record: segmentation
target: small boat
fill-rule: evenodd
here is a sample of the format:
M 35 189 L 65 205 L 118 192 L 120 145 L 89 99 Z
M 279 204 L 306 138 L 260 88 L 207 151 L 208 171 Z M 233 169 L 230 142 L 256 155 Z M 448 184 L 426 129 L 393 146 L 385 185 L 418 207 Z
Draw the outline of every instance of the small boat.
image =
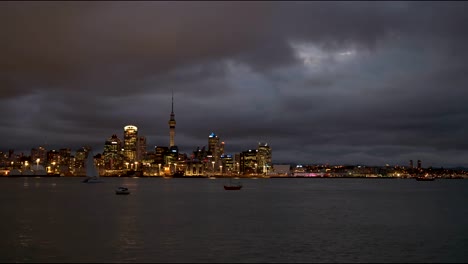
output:
M 242 184 L 238 182 L 233 184 L 230 178 L 229 184 L 225 185 L 224 184 L 224 189 L 227 190 L 240 190 L 242 188 Z
M 240 190 L 242 187 L 242 185 L 230 186 L 228 186 L 224 185 L 224 189 L 227 190 Z
M 116 194 L 126 195 L 130 194 L 130 192 L 128 188 L 126 187 L 118 187 L 115 192 L 116 192 Z

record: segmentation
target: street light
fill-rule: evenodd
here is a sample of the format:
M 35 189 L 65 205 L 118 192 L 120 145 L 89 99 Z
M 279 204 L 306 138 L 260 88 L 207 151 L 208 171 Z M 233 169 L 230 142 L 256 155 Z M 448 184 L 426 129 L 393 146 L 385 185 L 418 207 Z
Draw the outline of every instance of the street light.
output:
M 128 170 L 129 163 L 130 162 L 125 162 L 127 168 Z
M 161 166 L 160 162 L 158 165 L 158 176 L 161 176 L 160 172 Z
M 255 174 L 257 174 L 257 163 L 255 163 Z
M 137 170 L 137 168 L 138 162 L 135 162 L 135 170 Z
M 220 174 L 222 175 L 223 174 L 222 169 L 223 166 L 222 165 L 218 166 L 220 167 Z
M 212 161 L 212 169 L 214 175 L 214 167 L 215 161 Z

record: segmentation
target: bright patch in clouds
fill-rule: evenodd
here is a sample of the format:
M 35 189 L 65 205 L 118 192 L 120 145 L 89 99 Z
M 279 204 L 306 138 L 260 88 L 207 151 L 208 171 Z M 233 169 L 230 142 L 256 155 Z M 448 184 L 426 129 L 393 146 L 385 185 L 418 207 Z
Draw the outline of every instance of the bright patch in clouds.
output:
M 312 70 L 319 70 L 320 68 L 332 66 L 335 63 L 345 62 L 352 59 L 356 56 L 356 52 L 354 49 L 350 49 L 339 51 L 335 51 L 331 52 L 320 48 L 312 43 L 289 43 L 295 51 L 296 56 L 303 62 L 304 66 Z

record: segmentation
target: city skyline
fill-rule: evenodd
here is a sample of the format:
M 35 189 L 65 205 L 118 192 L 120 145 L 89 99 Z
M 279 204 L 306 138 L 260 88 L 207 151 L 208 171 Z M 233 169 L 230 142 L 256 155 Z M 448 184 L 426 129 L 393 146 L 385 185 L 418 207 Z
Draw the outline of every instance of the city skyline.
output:
M 466 142 L 468 107 L 464 101 L 468 94 L 467 38 L 465 32 L 468 22 L 466 2 L 249 2 L 56 2 L 0 2 L 0 28 L 4 34 L 0 47 L 2 77 L 0 81 L 0 108 L 2 115 L 0 151 L 30 152 L 31 148 L 45 146 L 49 149 L 68 147 L 74 151 L 85 145 L 91 146 L 95 152 L 102 152 L 105 140 L 114 134 L 122 139 L 124 125 L 134 125 L 147 140 L 148 150 L 154 150 L 154 146 L 170 146 L 169 121 L 172 109 L 177 121 L 174 141 L 180 152 L 189 154 L 198 147 L 208 146 L 207 138 L 212 131 L 225 142 L 225 153 L 234 154 L 256 147 L 259 142 L 268 142 L 273 151 L 273 163 L 397 165 L 407 166 L 409 161 L 421 160 L 424 167 L 468 167 L 468 146 Z

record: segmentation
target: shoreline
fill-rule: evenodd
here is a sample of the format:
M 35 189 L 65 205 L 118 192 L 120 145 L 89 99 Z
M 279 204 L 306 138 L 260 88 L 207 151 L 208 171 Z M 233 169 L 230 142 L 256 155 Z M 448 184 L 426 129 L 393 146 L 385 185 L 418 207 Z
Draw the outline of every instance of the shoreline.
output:
M 318 177 L 296 176 L 271 176 L 265 177 L 261 176 L 257 177 L 243 176 L 234 176 L 236 177 L 228 176 L 166 176 L 100 176 L 100 178 L 146 178 L 183 179 L 230 179 L 228 178 L 235 179 L 409 179 L 413 180 L 418 177 L 376 177 L 354 176 L 347 176 L 325 177 Z M 49 175 L 8 175 L 0 178 L 85 178 L 88 176 L 71 176 Z M 468 178 L 459 176 L 455 177 L 435 177 L 435 179 L 468 179 Z

